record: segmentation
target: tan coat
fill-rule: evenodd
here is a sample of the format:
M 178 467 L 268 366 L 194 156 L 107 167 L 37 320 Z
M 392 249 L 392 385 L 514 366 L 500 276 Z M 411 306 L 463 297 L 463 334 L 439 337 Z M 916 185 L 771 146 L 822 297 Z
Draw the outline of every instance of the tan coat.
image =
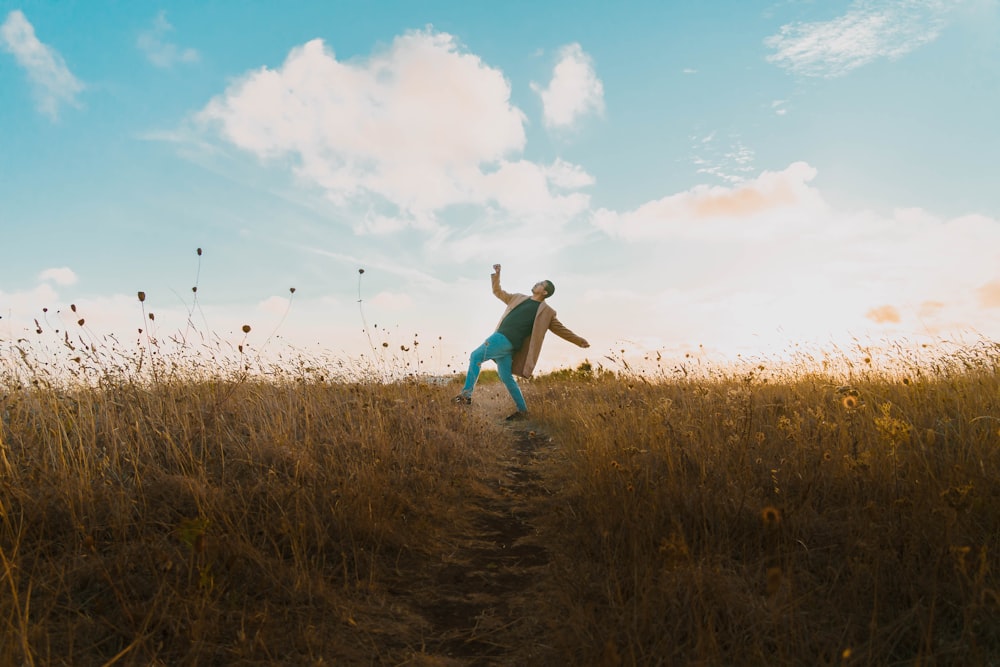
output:
M 580 346 L 586 345 L 587 341 L 573 332 L 556 319 L 556 311 L 543 301 L 539 305 L 533 325 L 532 333 L 528 342 L 514 353 L 512 369 L 513 373 L 521 377 L 530 378 L 538 359 L 545 334 L 550 330 L 561 338 Z M 500 286 L 499 275 L 495 273 L 492 276 L 492 287 L 494 295 L 508 305 L 497 325 L 497 329 L 507 315 L 519 304 L 530 298 L 529 295 L 505 292 Z

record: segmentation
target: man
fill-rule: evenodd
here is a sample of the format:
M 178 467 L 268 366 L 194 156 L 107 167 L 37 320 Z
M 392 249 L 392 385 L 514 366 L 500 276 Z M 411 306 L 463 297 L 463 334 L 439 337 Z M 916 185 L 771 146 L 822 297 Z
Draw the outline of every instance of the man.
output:
M 495 331 L 483 344 L 471 353 L 469 368 L 463 390 L 452 401 L 461 404 L 471 404 L 473 393 L 483 361 L 492 360 L 496 362 L 499 376 L 515 403 L 517 411 L 506 418 L 510 421 L 523 420 L 527 415 L 526 403 L 513 375 L 530 378 L 537 361 L 545 334 L 549 331 L 583 348 L 589 348 L 588 341 L 572 332 L 556 319 L 556 311 L 544 301 L 554 293 L 554 284 L 547 280 L 536 283 L 532 288 L 531 295 L 505 292 L 500 286 L 501 264 L 494 264 L 492 277 L 492 289 L 495 296 L 504 302 L 507 306 Z

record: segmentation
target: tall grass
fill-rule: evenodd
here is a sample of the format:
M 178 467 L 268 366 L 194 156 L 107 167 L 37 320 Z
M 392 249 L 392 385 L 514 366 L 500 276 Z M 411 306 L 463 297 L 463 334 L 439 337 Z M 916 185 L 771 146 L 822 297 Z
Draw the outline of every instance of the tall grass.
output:
M 46 350 L 17 341 L 0 358 L 0 664 L 52 665 L 297 664 L 441 664 L 426 648 L 434 630 L 424 611 L 433 600 L 434 568 L 447 560 L 458 535 L 475 536 L 477 499 L 502 470 L 513 435 L 478 402 L 469 410 L 447 403 L 456 388 L 366 375 L 335 361 L 288 356 L 266 364 L 243 343 L 229 349 L 216 342 L 167 354 L 149 338 L 133 349 L 83 334 L 69 349 Z M 583 366 L 525 383 L 534 430 L 552 439 L 538 483 L 550 492 L 534 528 L 551 560 L 533 606 L 551 624 L 538 646 L 548 646 L 547 663 L 616 665 L 997 664 L 1000 660 L 997 557 L 1000 547 L 1000 346 L 985 344 L 934 357 L 843 358 L 819 367 L 768 365 L 643 373 L 624 367 L 615 372 Z
M 77 380 L 60 381 L 23 345 L 20 354 L 4 359 L 0 401 L 0 664 L 307 664 L 325 661 L 398 661 L 419 648 L 420 628 L 408 610 L 391 608 L 386 582 L 397 580 L 401 562 L 439 558 L 442 531 L 466 520 L 458 510 L 475 480 L 489 473 L 486 450 L 499 440 L 501 429 L 474 415 L 443 408 L 446 390 L 412 382 L 384 383 L 323 379 L 302 361 L 281 372 L 249 373 L 240 355 L 215 367 L 183 359 L 150 359 L 148 349 L 121 357 L 96 347 L 85 354 Z M 158 370 L 143 374 L 136 369 L 142 356 Z
M 1000 664 L 1000 590 L 997 572 L 1000 529 L 1000 345 L 986 344 L 919 364 L 904 357 L 893 358 L 892 373 L 872 367 L 872 358 L 839 359 L 840 374 L 764 366 L 691 375 L 592 372 L 588 367 L 536 385 L 532 394 L 538 413 L 562 448 L 549 472 L 558 482 L 549 530 L 558 543 L 550 593 L 552 631 L 565 662 L 579 664 L 955 664 Z

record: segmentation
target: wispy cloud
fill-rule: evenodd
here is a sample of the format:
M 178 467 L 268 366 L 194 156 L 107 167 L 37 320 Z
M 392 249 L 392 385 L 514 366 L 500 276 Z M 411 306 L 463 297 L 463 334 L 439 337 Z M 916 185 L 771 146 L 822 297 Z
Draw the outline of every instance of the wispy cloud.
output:
M 151 63 L 158 67 L 168 68 L 177 63 L 193 63 L 198 61 L 200 57 L 197 49 L 181 47 L 166 38 L 174 29 L 166 18 L 166 12 L 161 10 L 154 20 L 153 25 L 139 34 L 136 43 L 137 47 L 144 53 Z
M 10 12 L 0 28 L 0 47 L 12 54 L 18 63 L 25 71 L 32 86 L 38 109 L 55 121 L 63 105 L 79 106 L 77 95 L 84 90 L 84 85 L 70 71 L 61 55 L 53 48 L 39 41 L 32 25 L 19 9 Z
M 883 305 L 867 311 L 865 317 L 877 324 L 886 324 L 890 323 L 897 324 L 901 322 L 901 317 L 899 311 L 895 306 L 889 305 Z
M 979 286 L 976 290 L 979 302 L 983 308 L 1000 308 L 1000 279 Z
M 563 47 L 560 51 L 560 59 L 554 68 L 552 77 L 546 88 L 532 82 L 531 87 L 541 98 L 543 105 L 543 117 L 545 125 L 551 128 L 565 128 L 574 126 L 582 116 L 590 112 L 604 114 L 604 97 L 603 84 L 597 76 L 592 59 L 577 42 Z
M 707 174 L 731 184 L 741 183 L 754 171 L 755 152 L 743 142 L 739 136 L 731 136 L 728 142 L 719 138 L 717 130 L 706 135 L 691 137 L 693 153 L 690 160 L 696 167 L 696 173 Z
M 766 57 L 768 61 L 796 74 L 819 77 L 838 77 L 881 58 L 896 59 L 936 39 L 947 24 L 950 12 L 961 4 L 961 0 L 855 0 L 845 14 L 829 21 L 787 24 L 781 27 L 778 33 L 765 39 L 765 45 L 776 52 Z

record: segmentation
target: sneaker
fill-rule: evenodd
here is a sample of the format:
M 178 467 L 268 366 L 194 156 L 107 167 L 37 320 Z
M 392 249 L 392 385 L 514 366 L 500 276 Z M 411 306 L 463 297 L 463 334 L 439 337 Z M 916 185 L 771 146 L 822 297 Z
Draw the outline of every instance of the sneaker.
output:
M 451 402 L 458 404 L 467 405 L 471 405 L 472 401 L 471 397 L 466 396 L 462 394 L 460 394 L 451 399 Z
M 518 410 L 504 419 L 509 422 L 518 421 L 522 421 L 526 420 L 528 416 L 527 412 Z

